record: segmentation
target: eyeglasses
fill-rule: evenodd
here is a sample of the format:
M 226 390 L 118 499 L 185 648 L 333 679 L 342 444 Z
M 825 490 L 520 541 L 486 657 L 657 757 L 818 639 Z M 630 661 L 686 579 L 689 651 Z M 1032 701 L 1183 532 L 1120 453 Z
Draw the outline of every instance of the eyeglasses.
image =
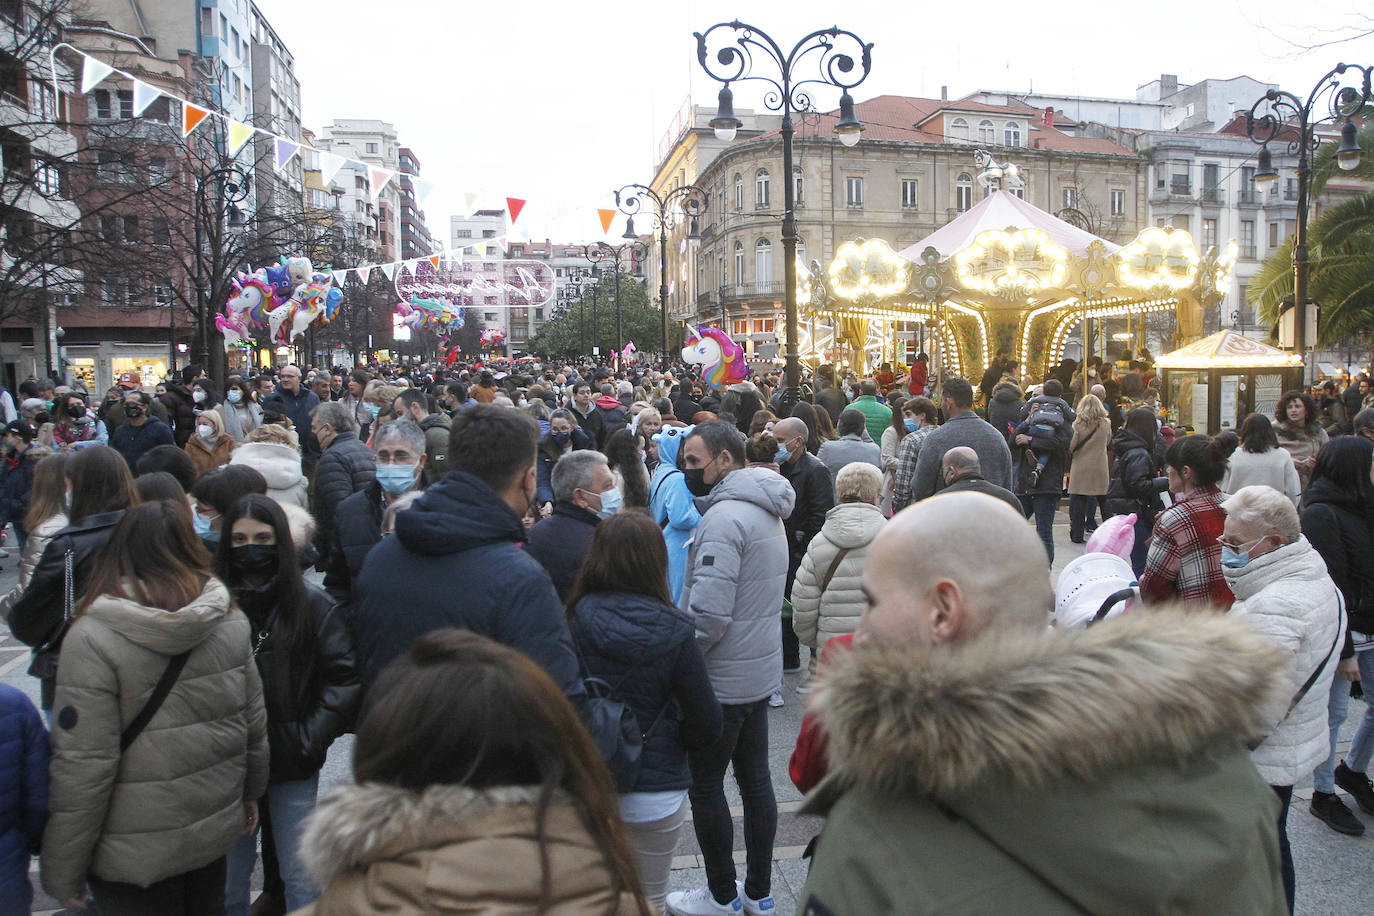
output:
M 1243 553 L 1265 539 L 1269 535 L 1265 535 L 1255 539 L 1247 544 L 1241 544 L 1235 543 L 1223 537 L 1218 537 L 1217 542 L 1219 545 L 1230 549 L 1238 553 Z

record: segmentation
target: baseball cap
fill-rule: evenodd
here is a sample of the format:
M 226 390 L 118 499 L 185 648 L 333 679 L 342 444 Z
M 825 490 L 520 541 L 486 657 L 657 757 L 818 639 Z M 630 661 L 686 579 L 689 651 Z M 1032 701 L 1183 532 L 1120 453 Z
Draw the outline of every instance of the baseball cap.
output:
M 6 425 L 4 429 L 5 434 L 16 434 L 25 442 L 32 442 L 37 435 L 37 431 L 33 425 L 23 420 L 15 420 Z
M 141 387 L 141 380 L 140 375 L 136 372 L 124 372 L 118 378 L 117 384 L 121 387 L 128 389 L 135 389 Z

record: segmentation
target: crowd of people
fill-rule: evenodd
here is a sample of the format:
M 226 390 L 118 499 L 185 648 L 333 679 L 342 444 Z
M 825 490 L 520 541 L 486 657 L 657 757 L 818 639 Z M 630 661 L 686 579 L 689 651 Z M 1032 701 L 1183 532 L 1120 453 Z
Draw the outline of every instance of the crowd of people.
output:
M 1374 815 L 1374 714 L 1367 712 L 1343 761 L 1334 752 L 1352 687 L 1374 669 L 1374 404 L 1341 389 L 1285 393 L 1274 412 L 1212 437 L 1166 425 L 1148 359 L 1063 365 L 1032 386 L 1001 353 L 979 383 L 881 366 L 867 379 L 821 367 L 798 393 L 771 371 L 716 391 L 680 366 L 610 366 L 591 361 L 303 369 L 228 376 L 222 389 L 195 366 L 149 391 L 129 372 L 98 402 L 72 386 L 28 382 L 17 398 L 0 389 L 6 420 L 0 511 L 21 553 L 18 582 L 0 603 L 13 634 L 31 648 L 39 711 L 16 689 L 0 691 L 0 913 L 29 912 L 29 856 L 39 854 L 42 886 L 65 906 L 114 914 L 474 912 L 769 914 L 778 812 L 770 766 L 770 708 L 786 705 L 785 673 L 809 706 L 789 772 L 826 825 L 816 843 L 803 904 L 812 913 L 988 912 L 1015 896 L 1027 910 L 1292 912 L 1295 878 L 1285 825 L 1295 783 L 1313 776 L 1312 814 L 1342 834 L 1365 831 L 1337 790 Z M 1115 591 L 1088 629 L 1056 617 L 1054 520 L 1067 495 L 1070 541 L 1087 545 L 1110 518 L 1128 538 L 1119 575 L 1133 612 L 1117 616 Z M 689 816 L 706 874 L 703 886 L 669 894 L 671 861 Z M 353 782 L 320 796 L 320 772 L 333 741 L 354 732 Z M 732 769 L 743 807 L 744 868 L 738 870 L 725 776 Z M 1060 586 L 1063 603 L 1101 599 Z M 265 885 L 255 901 L 249 883 L 260 861 Z

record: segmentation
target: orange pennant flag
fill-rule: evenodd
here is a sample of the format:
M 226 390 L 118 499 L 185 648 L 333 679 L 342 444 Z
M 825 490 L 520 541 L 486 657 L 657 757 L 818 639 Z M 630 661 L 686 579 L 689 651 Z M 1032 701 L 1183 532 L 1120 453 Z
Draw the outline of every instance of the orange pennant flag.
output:
M 597 209 L 603 229 L 603 233 L 609 233 L 610 228 L 615 216 L 616 211 L 612 209 Z
M 184 137 L 189 135 L 211 113 L 209 109 L 200 107 L 188 102 L 183 102 L 182 128 Z
M 512 225 L 519 217 L 526 203 L 525 199 L 520 199 L 508 197 L 506 199 L 511 216 Z
M 429 256 L 428 260 L 436 271 L 439 267 L 440 257 L 439 255 Z

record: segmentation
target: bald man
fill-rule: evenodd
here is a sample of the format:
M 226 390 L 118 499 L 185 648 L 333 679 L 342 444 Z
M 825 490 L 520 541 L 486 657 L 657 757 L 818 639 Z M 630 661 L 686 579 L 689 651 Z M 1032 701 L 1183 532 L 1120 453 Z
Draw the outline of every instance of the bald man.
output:
M 1264 638 L 1234 617 L 1188 616 L 1169 611 L 1125 615 L 1081 632 L 1048 629 L 1052 597 L 1043 545 L 1018 511 L 983 493 L 952 493 L 922 501 L 895 516 L 873 542 L 862 579 L 867 603 L 853 646 L 824 667 L 813 710 L 828 739 L 829 776 L 808 797 L 801 813 L 827 817 L 798 911 L 819 914 L 981 914 L 1015 909 L 1018 914 L 1183 912 L 1280 915 L 1287 913 L 1274 826 L 1280 802 L 1250 764 L 1245 742 L 1266 730 L 1291 696 L 1290 674 Z
M 792 485 L 795 495 L 795 507 L 784 523 L 789 545 L 789 562 L 785 597 L 790 600 L 792 586 L 810 542 L 823 527 L 827 513 L 835 504 L 833 477 L 826 465 L 807 451 L 808 429 L 802 420 L 790 416 L 774 423 L 773 434 L 782 448 L 776 457 L 782 476 Z M 801 671 L 800 644 L 789 620 L 781 619 L 781 634 L 784 673 Z M 783 705 L 780 691 L 769 701 L 776 706 Z
M 982 476 L 978 454 L 971 447 L 959 446 L 947 451 L 941 461 L 941 472 L 945 487 L 942 493 L 965 492 L 977 492 L 986 494 L 1000 499 L 1019 512 L 1022 505 L 1014 493 L 987 480 Z

